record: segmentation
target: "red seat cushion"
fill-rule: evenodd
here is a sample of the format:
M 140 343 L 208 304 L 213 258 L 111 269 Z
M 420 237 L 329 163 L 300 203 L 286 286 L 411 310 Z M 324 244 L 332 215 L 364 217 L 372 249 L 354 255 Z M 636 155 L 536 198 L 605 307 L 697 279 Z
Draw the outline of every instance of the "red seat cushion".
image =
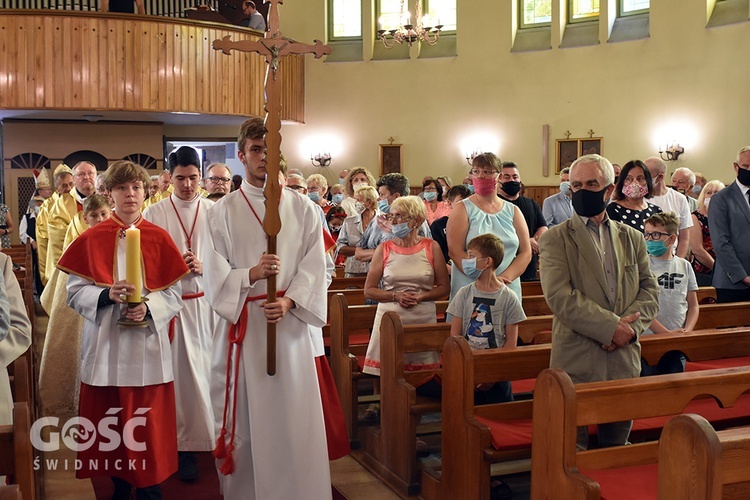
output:
M 530 392 L 534 390 L 536 379 L 529 379 L 514 381 L 511 382 L 512 387 L 512 391 L 514 394 Z
M 531 445 L 532 423 L 532 419 L 513 421 L 494 421 L 480 417 L 475 417 L 479 422 L 487 426 L 490 430 L 492 437 L 492 446 L 498 450 L 503 450 L 529 448 Z
M 689 372 L 705 370 L 738 367 L 750 366 L 750 356 L 743 357 L 728 358 L 713 360 L 708 360 L 696 362 L 687 361 L 685 371 Z
M 658 484 L 658 465 L 654 464 L 644 465 L 602 470 L 581 470 L 582 473 L 599 483 L 601 490 L 601 498 L 613 500 L 645 500 L 657 498 Z

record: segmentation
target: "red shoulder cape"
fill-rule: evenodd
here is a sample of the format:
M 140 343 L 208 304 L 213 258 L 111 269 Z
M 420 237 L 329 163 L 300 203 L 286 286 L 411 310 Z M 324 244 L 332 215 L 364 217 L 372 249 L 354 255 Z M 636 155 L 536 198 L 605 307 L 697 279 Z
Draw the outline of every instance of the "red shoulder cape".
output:
M 73 274 L 92 281 L 100 286 L 111 287 L 114 283 L 115 256 L 120 230 L 128 227 L 113 215 L 110 219 L 84 231 L 67 249 L 58 262 L 57 267 L 66 273 Z M 170 236 L 166 231 L 142 218 L 134 224 L 141 232 L 142 264 L 145 288 L 152 292 L 166 289 L 190 272 L 188 268 Z

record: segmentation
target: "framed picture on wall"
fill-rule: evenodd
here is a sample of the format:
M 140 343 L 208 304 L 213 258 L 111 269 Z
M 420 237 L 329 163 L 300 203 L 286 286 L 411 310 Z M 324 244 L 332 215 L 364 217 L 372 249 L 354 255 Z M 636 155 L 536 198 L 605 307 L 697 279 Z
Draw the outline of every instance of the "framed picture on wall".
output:
M 402 173 L 402 144 L 380 144 L 380 151 L 379 155 L 380 165 L 380 175 L 391 173 Z
M 602 137 L 596 138 L 593 137 L 589 138 L 573 138 L 556 140 L 556 154 L 555 173 L 559 174 L 561 170 L 570 166 L 578 157 L 588 154 L 601 154 L 602 150 Z

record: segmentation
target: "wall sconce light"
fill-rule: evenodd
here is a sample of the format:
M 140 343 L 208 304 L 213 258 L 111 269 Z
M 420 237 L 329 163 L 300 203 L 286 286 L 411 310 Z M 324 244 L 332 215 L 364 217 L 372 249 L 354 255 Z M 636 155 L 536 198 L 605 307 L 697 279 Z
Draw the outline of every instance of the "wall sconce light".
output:
M 684 147 L 675 142 L 670 145 L 659 146 L 659 151 L 660 157 L 664 160 L 668 161 L 672 161 L 677 160 L 680 155 L 684 153 Z
M 331 153 L 318 153 L 314 155 L 311 154 L 310 159 L 313 166 L 318 167 L 326 167 L 330 165 L 332 161 Z
M 471 167 L 472 165 L 473 159 L 477 156 L 483 153 L 483 151 L 477 148 L 473 150 L 473 151 L 469 153 L 467 151 L 466 156 L 466 160 L 469 166 Z

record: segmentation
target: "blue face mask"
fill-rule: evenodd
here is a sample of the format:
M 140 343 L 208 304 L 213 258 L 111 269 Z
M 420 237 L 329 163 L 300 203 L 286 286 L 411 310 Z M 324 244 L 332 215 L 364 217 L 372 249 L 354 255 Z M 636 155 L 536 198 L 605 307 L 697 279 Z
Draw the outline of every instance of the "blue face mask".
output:
M 385 213 L 389 213 L 390 209 L 390 207 L 387 197 L 386 199 L 382 199 L 378 201 L 378 208 L 381 212 Z
M 344 195 L 339 193 L 332 195 L 332 202 L 336 204 L 336 205 L 340 205 L 343 201 L 344 199 Z
M 570 182 L 566 181 L 564 181 L 560 183 L 560 190 L 563 195 L 568 196 L 571 194 Z
M 476 268 L 477 258 L 472 258 L 470 259 L 462 259 L 462 266 L 464 274 L 468 277 L 474 280 L 478 279 L 482 273 L 483 270 Z
M 657 257 L 662 256 L 666 252 L 668 248 L 665 244 L 665 242 L 659 241 L 646 241 L 647 250 L 648 254 Z
M 698 195 L 699 195 L 702 189 L 702 186 L 698 185 L 694 185 L 692 189 L 693 194 Z
M 320 194 L 317 192 L 308 192 L 307 195 L 311 201 L 318 203 L 320 199 Z
M 437 192 L 431 192 L 423 192 L 425 201 L 435 201 L 437 198 Z
M 468 188 L 471 193 L 474 194 L 475 190 L 474 191 L 474 186 L 471 184 L 464 184 L 464 186 Z
M 341 185 L 343 185 L 345 182 L 345 178 L 339 178 L 338 180 L 338 184 Z
M 403 223 L 395 224 L 391 226 L 391 230 L 393 235 L 398 238 L 402 239 L 406 237 L 412 230 L 409 226 L 407 221 Z

